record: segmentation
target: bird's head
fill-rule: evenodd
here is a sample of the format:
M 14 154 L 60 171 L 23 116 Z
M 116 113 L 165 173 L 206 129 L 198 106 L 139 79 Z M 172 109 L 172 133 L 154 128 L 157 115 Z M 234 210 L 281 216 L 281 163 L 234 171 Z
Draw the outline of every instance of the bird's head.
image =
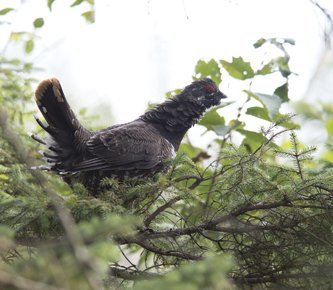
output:
M 182 92 L 176 95 L 172 98 L 158 105 L 141 116 L 141 119 L 145 121 L 157 124 L 161 124 L 167 132 L 176 132 L 178 137 L 175 148 L 178 148 L 181 139 L 189 128 L 196 124 L 207 109 L 213 106 L 219 105 L 222 99 L 226 97 L 219 89 L 215 82 L 208 78 L 202 78 L 204 79 L 194 81 L 183 89 Z
M 204 79 L 194 81 L 189 85 L 185 87 L 182 93 L 182 98 L 186 98 L 187 100 L 192 101 L 204 106 L 207 109 L 213 106 L 220 104 L 220 100 L 227 97 L 220 91 L 218 87 L 212 79 L 206 78 L 202 78 Z

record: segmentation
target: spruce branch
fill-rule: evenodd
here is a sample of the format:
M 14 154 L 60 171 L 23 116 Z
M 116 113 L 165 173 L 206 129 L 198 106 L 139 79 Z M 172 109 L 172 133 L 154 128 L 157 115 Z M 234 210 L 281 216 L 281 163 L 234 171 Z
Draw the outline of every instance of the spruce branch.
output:
M 178 197 L 173 198 L 163 205 L 157 208 L 153 213 L 146 217 L 144 221 L 144 225 L 145 227 L 149 227 L 150 223 L 161 213 L 168 208 L 178 201 L 182 199 L 182 197 L 180 196 L 176 196 Z
M 292 144 L 294 153 L 293 155 L 295 159 L 296 164 L 298 169 L 298 174 L 299 174 L 301 179 L 304 180 L 304 178 L 301 165 L 300 158 L 299 159 L 300 155 L 298 145 L 298 141 L 294 132 L 293 131 L 290 135 L 290 139 Z
M 234 233 L 264 230 L 280 229 L 282 227 L 276 226 L 260 226 L 256 225 L 248 224 L 248 228 L 230 227 L 222 227 L 217 225 L 229 221 L 237 222 L 236 217 L 251 211 L 258 210 L 264 210 L 277 208 L 283 206 L 289 207 L 293 205 L 285 198 L 282 200 L 270 203 L 265 203 L 247 204 L 233 211 L 229 214 L 220 216 L 216 218 L 197 225 L 163 231 L 148 231 L 131 236 L 126 236 L 116 237 L 115 239 L 120 245 L 133 243 L 140 245 L 144 244 L 148 240 L 158 239 L 165 238 L 176 238 L 180 236 L 189 235 L 197 233 L 201 233 L 204 231 L 216 231 Z M 294 226 L 294 224 L 290 224 L 288 227 Z M 157 251 L 155 249 L 153 252 Z
M 93 262 L 93 260 L 84 244 L 82 237 L 68 208 L 64 206 L 62 198 L 54 191 L 50 187 L 47 179 L 44 174 L 39 171 L 31 169 L 35 165 L 32 157 L 31 157 L 23 146 L 19 136 L 16 134 L 14 129 L 9 125 L 7 112 L 2 108 L 0 108 L 0 127 L 2 130 L 2 134 L 15 151 L 21 163 L 26 165 L 30 169 L 32 175 L 50 198 L 59 218 L 73 252 L 76 262 L 85 275 L 91 288 L 95 290 L 100 289 L 101 283 L 95 273 L 97 273 L 97 269 Z

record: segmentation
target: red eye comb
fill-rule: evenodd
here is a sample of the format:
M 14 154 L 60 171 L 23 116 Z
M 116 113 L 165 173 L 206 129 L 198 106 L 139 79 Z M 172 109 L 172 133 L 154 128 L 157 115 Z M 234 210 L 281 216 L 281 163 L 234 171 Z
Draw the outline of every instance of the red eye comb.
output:
M 205 87 L 206 91 L 211 92 L 216 92 L 216 87 L 212 85 L 208 85 L 206 86 Z

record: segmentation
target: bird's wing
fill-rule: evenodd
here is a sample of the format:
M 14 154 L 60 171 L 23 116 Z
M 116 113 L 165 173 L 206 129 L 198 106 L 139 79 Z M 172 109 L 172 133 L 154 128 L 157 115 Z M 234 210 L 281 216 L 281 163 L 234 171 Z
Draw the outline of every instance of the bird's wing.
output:
M 157 132 L 150 127 L 146 127 L 139 123 L 138 125 L 130 123 L 112 128 L 108 130 L 104 130 L 90 138 L 87 143 L 88 149 L 91 154 L 87 159 L 73 165 L 73 170 L 81 171 L 102 170 L 124 170 L 147 169 L 153 168 L 157 165 L 164 159 L 173 155 L 173 146 Z

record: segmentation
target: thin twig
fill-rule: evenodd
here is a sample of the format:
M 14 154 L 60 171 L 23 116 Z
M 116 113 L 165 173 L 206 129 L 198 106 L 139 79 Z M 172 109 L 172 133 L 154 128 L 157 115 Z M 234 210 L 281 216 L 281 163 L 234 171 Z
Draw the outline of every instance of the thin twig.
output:
M 157 273 L 146 272 L 137 270 L 133 270 L 125 269 L 115 266 L 111 266 L 109 271 L 109 275 L 115 277 L 127 280 L 137 281 L 138 280 L 145 280 L 154 278 L 161 277 L 161 275 Z
M 145 226 L 148 227 L 149 227 L 150 223 L 161 213 L 166 209 L 168 208 L 178 201 L 182 199 L 182 197 L 181 196 L 177 196 L 169 201 L 165 204 L 158 208 L 151 214 L 145 218 L 144 223 Z

